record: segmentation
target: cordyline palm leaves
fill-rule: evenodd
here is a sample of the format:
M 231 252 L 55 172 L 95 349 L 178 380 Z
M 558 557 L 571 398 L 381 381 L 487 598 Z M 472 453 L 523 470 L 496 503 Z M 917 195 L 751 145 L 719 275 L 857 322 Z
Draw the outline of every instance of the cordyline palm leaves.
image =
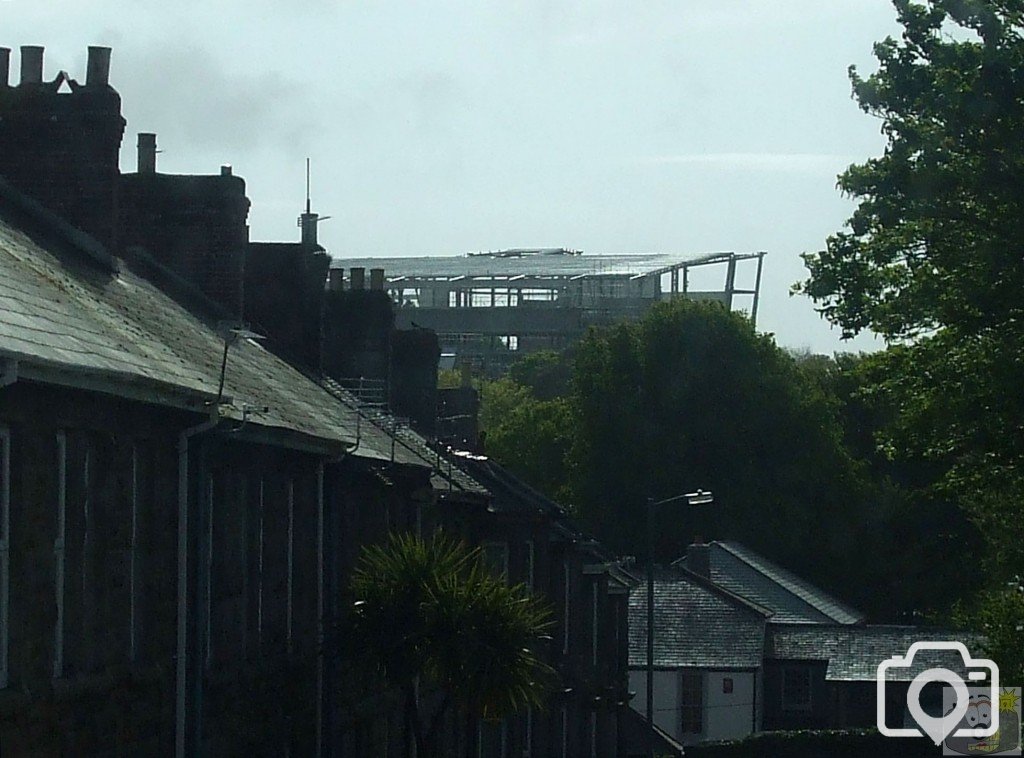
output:
M 379 666 L 388 682 L 403 693 L 406 727 L 416 741 L 418 756 L 432 755 L 436 752 L 440 726 L 453 703 L 470 720 L 476 717 L 496 718 L 539 704 L 554 680 L 554 671 L 538 657 L 538 650 L 552 622 L 545 602 L 529 595 L 523 586 L 510 586 L 487 571 L 477 550 L 439 532 L 426 542 L 412 535 L 392 535 L 386 544 L 365 547 L 351 582 L 354 603 L 350 627 L 351 652 Z M 440 692 L 440 702 L 424 722 L 414 687 L 418 678 L 425 689 L 433 684 Z

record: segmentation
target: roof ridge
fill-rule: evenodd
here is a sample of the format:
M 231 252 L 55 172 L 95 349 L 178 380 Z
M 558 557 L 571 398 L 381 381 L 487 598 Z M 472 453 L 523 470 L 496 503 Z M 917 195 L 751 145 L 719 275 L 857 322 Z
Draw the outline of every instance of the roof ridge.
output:
M 822 596 L 850 616 L 858 619 L 856 623 L 864 621 L 865 617 L 862 612 L 848 605 L 824 590 L 768 558 L 757 553 L 741 543 L 730 541 L 715 541 L 710 544 L 719 546 L 737 559 L 789 592 L 819 612 L 839 624 L 845 623 L 835 617 L 832 612 L 819 606 L 814 600 L 822 599 L 808 597 L 808 595 Z M 765 573 L 751 558 L 767 564 L 781 576 L 777 578 Z
M 674 571 L 688 579 L 696 580 L 695 583 L 721 595 L 726 599 L 744 607 L 748 610 L 752 610 L 769 620 L 775 614 L 772 610 L 753 601 L 743 597 L 719 585 L 712 580 L 682 565 L 670 564 L 672 565 L 659 568 L 664 571 Z

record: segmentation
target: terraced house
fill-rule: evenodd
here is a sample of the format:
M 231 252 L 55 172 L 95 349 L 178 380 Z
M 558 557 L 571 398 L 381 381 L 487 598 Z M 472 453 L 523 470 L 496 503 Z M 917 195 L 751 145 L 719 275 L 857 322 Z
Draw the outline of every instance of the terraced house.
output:
M 10 51 L 0 47 L 0 755 L 397 755 L 406 743 L 394 699 L 380 683 L 348 679 L 343 636 L 331 634 L 345 600 L 346 577 L 362 545 L 398 528 L 426 532 L 442 525 L 481 545 L 495 569 L 551 597 L 560 624 L 548 654 L 564 685 L 547 709 L 497 723 L 451 724 L 448 747 L 490 756 L 611 756 L 617 754 L 626 699 L 627 596 L 633 580 L 558 508 L 480 457 L 458 456 L 390 414 L 385 406 L 408 401 L 428 428 L 429 375 L 436 377 L 436 337 L 392 335 L 386 307 L 379 322 L 355 324 L 343 320 L 386 294 L 324 292 L 327 262 L 307 205 L 302 242 L 258 246 L 248 241 L 245 183 L 226 169 L 210 176 L 173 177 L 155 173 L 155 140 L 141 138 L 139 171 L 122 176 L 117 157 L 125 125 L 117 92 L 108 84 L 110 50 L 91 47 L 86 82 L 80 83 L 64 72 L 46 81 L 41 47 L 21 50 L 21 83 L 9 85 Z M 394 394 L 371 405 L 319 368 L 376 365 Z M 293 287 L 290 311 L 280 287 Z M 259 320 L 260 335 L 241 316 Z

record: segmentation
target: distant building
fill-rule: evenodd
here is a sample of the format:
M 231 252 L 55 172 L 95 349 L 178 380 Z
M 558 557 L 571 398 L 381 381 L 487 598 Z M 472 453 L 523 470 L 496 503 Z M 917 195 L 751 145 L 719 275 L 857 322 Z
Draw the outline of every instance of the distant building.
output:
M 917 627 L 867 624 L 864 616 L 806 581 L 733 541 L 690 545 L 686 556 L 671 566 L 657 569 L 654 581 L 655 612 L 654 691 L 656 725 L 683 744 L 740 738 L 760 731 L 870 727 L 876 722 L 876 669 L 882 661 L 905 653 L 914 641 L 974 639 L 972 635 Z M 641 582 L 630 598 L 630 687 L 638 693 L 631 705 L 642 714 L 646 708 L 646 582 Z M 960 671 L 960 661 L 942 652 L 917 660 L 912 667 L 890 671 L 886 695 L 887 724 L 904 726 L 907 689 L 912 678 L 933 664 Z M 939 702 L 922 705 L 938 708 Z
M 755 321 L 764 253 L 718 253 L 690 258 L 667 254 L 617 255 L 585 255 L 577 250 L 555 249 L 520 249 L 455 256 L 391 258 L 333 259 L 332 270 L 359 289 L 368 269 L 373 282 L 389 292 L 397 306 L 396 325 L 401 328 L 423 327 L 436 331 L 444 354 L 499 374 L 517 356 L 543 349 L 562 349 L 578 339 L 588 327 L 638 318 L 655 303 L 675 297 L 717 301 L 729 308 L 744 306 Z

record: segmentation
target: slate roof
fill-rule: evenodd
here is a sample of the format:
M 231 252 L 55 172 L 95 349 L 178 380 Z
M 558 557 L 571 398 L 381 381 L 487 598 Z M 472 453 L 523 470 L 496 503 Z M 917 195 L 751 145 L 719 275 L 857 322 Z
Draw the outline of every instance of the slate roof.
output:
M 765 641 L 765 624 L 769 611 L 750 603 L 679 567 L 656 568 L 654 576 L 655 632 L 654 663 L 655 667 L 689 667 L 731 669 L 753 669 L 762 666 Z M 645 579 L 631 593 L 629 601 L 629 663 L 633 668 L 646 665 L 647 623 L 647 584 Z
M 741 597 L 770 609 L 773 622 L 858 624 L 865 620 L 864 615 L 844 604 L 808 582 L 736 542 L 711 542 L 710 547 L 710 577 L 715 583 Z M 684 566 L 688 565 L 684 557 L 675 563 Z
M 203 412 L 217 399 L 224 340 L 213 319 L 189 309 L 106 253 L 100 245 L 0 180 L 0 357 L 17 359 L 21 377 L 70 384 L 148 402 Z M 360 422 L 357 411 L 249 337 L 235 338 L 228 352 L 220 416 L 245 421 L 248 428 L 259 427 L 286 439 L 341 449 L 349 448 L 360 436 L 359 456 L 390 460 L 388 435 Z
M 904 656 L 914 642 L 935 641 L 962 641 L 976 658 L 979 654 L 979 636 L 969 633 L 919 627 L 887 625 L 782 625 L 770 624 L 768 631 L 765 658 L 780 660 L 807 660 L 828 661 L 826 679 L 832 681 L 874 681 L 879 663 L 896 655 Z M 928 668 L 943 667 L 958 672 L 963 671 L 962 660 L 955 651 L 923 651 L 916 654 L 910 667 L 893 667 L 887 670 L 887 680 L 909 681 Z

